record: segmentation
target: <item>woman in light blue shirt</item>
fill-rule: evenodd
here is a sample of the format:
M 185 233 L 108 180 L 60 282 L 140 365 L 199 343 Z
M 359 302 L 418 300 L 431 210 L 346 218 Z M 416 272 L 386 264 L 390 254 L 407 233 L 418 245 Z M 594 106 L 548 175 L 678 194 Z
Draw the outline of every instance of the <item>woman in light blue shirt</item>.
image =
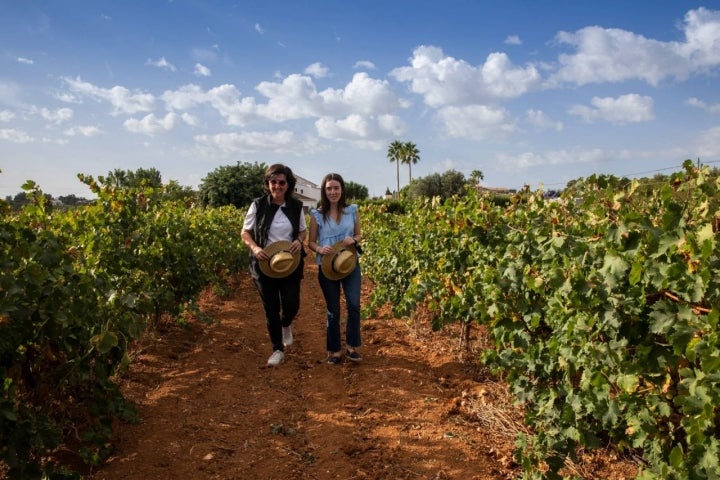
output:
M 360 250 L 358 243 L 361 238 L 361 232 L 357 204 L 346 205 L 345 182 L 339 174 L 331 173 L 324 177 L 321 183 L 321 195 L 320 208 L 310 210 L 310 231 L 308 247 L 316 253 L 316 262 L 319 266 L 318 271 L 318 279 L 327 307 L 326 342 L 328 353 L 328 363 L 338 364 L 342 361 L 341 322 L 340 301 L 341 287 L 344 292 L 347 309 L 347 316 L 345 342 L 346 346 L 345 357 L 351 361 L 358 362 L 363 359 L 356 349 L 361 346 L 360 323 L 360 307 L 361 271 L 357 256 Z

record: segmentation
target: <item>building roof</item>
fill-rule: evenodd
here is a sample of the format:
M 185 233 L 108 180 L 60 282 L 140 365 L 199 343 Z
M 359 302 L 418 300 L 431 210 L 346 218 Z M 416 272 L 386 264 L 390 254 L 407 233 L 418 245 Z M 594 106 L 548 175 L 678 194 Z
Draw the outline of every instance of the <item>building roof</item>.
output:
M 315 188 L 319 188 L 319 185 L 316 184 L 296 174 L 295 175 L 297 181 L 296 186 L 301 184 Z
M 299 200 L 306 202 L 310 201 L 311 202 L 317 202 L 318 199 L 302 194 L 298 192 L 294 192 L 294 196 Z

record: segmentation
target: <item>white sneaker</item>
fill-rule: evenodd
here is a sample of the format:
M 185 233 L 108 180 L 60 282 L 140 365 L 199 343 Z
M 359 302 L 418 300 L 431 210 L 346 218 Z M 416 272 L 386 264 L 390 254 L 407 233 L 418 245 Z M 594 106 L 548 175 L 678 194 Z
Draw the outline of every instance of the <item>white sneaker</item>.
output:
M 269 366 L 277 366 L 284 362 L 284 354 L 283 352 L 279 350 L 275 350 L 271 356 L 269 358 L 267 364 Z
M 291 325 L 286 327 L 282 327 L 282 334 L 283 344 L 284 346 L 288 346 L 292 345 L 293 341 L 292 327 Z

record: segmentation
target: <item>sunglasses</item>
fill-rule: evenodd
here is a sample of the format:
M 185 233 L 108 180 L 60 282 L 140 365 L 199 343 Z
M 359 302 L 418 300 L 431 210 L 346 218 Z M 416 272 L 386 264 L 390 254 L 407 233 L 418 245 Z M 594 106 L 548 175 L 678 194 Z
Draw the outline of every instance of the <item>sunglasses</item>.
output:
M 285 186 L 287 182 L 284 180 L 270 180 L 270 183 L 273 185 Z

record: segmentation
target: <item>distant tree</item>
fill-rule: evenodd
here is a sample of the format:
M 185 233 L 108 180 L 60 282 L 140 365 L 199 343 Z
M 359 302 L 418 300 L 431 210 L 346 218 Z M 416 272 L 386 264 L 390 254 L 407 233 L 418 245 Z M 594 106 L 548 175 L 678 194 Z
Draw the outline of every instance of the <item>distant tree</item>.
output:
M 134 171 L 128 170 L 116 169 L 108 173 L 107 177 L 101 179 L 106 185 L 113 186 L 117 188 L 132 188 L 149 187 L 158 188 L 162 186 L 162 180 L 160 172 L 154 168 L 146 169 L 140 168 Z
M 242 163 L 238 162 L 235 166 L 222 166 L 209 173 L 202 181 L 199 190 L 199 199 L 202 206 L 207 207 L 218 207 L 226 205 L 233 205 L 238 208 L 244 208 L 250 205 L 253 199 L 263 194 L 262 181 L 267 166 L 263 163 L 259 164 Z
M 455 170 L 448 170 L 441 175 L 437 173 L 433 174 L 417 179 L 410 184 L 408 191 L 409 198 L 428 197 L 433 197 L 438 196 L 444 200 L 455 195 L 464 195 L 466 180 L 463 174 Z
M 408 192 L 408 197 L 412 199 L 416 199 L 420 197 L 427 197 L 442 196 L 442 182 L 440 174 L 434 173 L 417 179 L 409 185 Z
M 15 206 L 25 205 L 25 204 L 29 203 L 29 199 L 27 193 L 25 192 L 18 192 L 20 193 L 16 194 L 14 198 L 12 199 L 11 204 Z
M 449 198 L 455 195 L 465 195 L 465 186 L 467 182 L 463 174 L 455 170 L 448 170 L 442 174 L 441 181 L 444 193 L 443 198 Z
M 366 200 L 369 196 L 369 192 L 367 187 L 351 181 L 345 182 L 345 190 L 347 200 L 353 199 L 358 200 Z
M 566 188 L 568 189 L 572 189 L 579 181 L 579 179 L 570 179 L 566 184 Z
M 142 167 L 134 171 L 118 169 L 109 172 L 107 176 L 98 179 L 106 185 L 121 189 L 135 189 L 152 188 L 162 192 L 162 199 L 169 200 L 195 201 L 197 198 L 197 193 L 190 187 L 182 186 L 175 180 L 171 180 L 164 186 L 162 182 L 162 177 L 159 171 L 154 168 L 146 169 Z
M 59 196 L 58 199 L 63 204 L 69 206 L 73 206 L 75 205 L 88 203 L 88 200 L 84 198 L 78 197 L 73 194 L 69 194 L 71 195 Z
M 408 141 L 403 144 L 403 154 L 402 158 L 401 163 L 407 164 L 409 168 L 409 183 L 413 182 L 412 181 L 412 165 L 417 164 L 420 159 L 420 153 L 417 147 L 414 143 Z
M 470 175 L 470 178 L 476 188 L 480 186 L 480 181 L 484 179 L 484 176 L 481 170 L 473 170 Z
M 107 176 L 99 179 L 106 185 L 118 188 L 123 188 L 128 186 L 127 171 L 122 169 L 115 169 L 115 170 L 108 172 Z
M 181 186 L 176 180 L 171 180 L 166 186 L 165 184 L 164 198 L 168 200 L 195 201 L 198 197 L 198 193 L 191 188 L 186 186 Z
M 153 168 L 147 169 L 140 168 L 133 172 L 130 173 L 130 180 L 137 186 L 145 186 L 150 187 L 157 188 L 162 186 L 162 178 L 160 173 L 157 169 Z
M 589 184 L 595 185 L 599 188 L 603 189 L 610 188 L 622 188 L 630 183 L 630 179 L 626 177 L 619 177 L 615 175 L 609 174 L 593 174 L 586 179 L 586 183 Z

